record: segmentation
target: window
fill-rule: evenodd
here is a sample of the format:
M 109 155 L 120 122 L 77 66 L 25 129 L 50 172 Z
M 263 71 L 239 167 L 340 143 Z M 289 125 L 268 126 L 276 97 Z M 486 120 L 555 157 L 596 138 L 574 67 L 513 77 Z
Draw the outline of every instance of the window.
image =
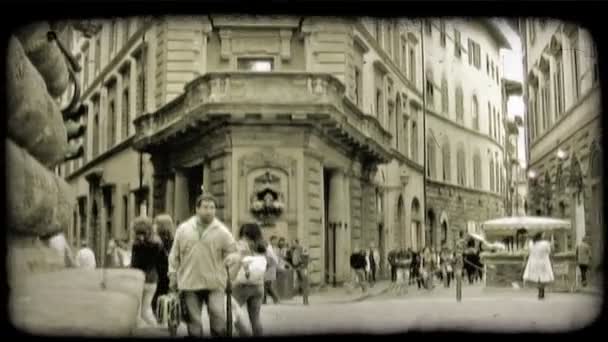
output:
M 442 112 L 447 116 L 449 113 L 449 107 L 448 90 L 448 86 L 446 76 L 445 78 L 445 74 L 442 78 L 441 91 L 442 108 Z
M 473 160 L 473 164 L 474 184 L 474 188 L 479 189 L 483 188 L 482 187 L 481 168 L 481 161 L 479 153 L 478 152 L 474 154 Z
M 593 84 L 595 84 L 599 82 L 599 73 L 598 58 L 599 58 L 596 44 L 592 43 L 591 44 L 592 50 L 592 54 L 591 58 L 593 67 Z
M 488 133 L 491 137 L 492 135 L 492 109 L 491 104 L 488 100 L 487 107 L 488 111 L 487 109 L 488 127 Z
M 495 180 L 494 173 L 494 164 L 493 157 L 490 161 L 489 166 L 489 173 L 490 185 L 490 189 L 491 191 L 495 191 L 495 187 L 494 178 Z
M 450 147 L 449 142 L 446 140 L 443 144 L 442 148 L 442 152 L 443 174 L 443 181 L 446 182 L 450 182 L 451 178 L 451 166 Z
M 462 186 L 466 186 L 466 162 L 464 149 L 462 145 L 462 143 L 460 143 L 458 148 L 457 155 L 457 183 Z
M 95 60 L 94 62 L 95 64 L 94 73 L 96 77 L 100 71 L 101 67 L 101 33 L 98 33 L 98 34 L 95 40 Z
M 530 19 L 528 22 L 528 24 L 530 35 L 530 40 L 531 44 L 534 44 L 536 35 L 535 28 L 535 23 L 534 19 Z
M 109 38 L 110 56 L 113 56 L 117 49 L 117 37 L 118 39 L 117 30 L 117 24 L 115 20 L 112 20 L 110 24 L 110 33 Z
M 403 128 L 402 135 L 402 147 L 405 156 L 409 156 L 408 136 L 409 134 L 409 121 L 407 116 L 403 114 L 402 119 L 402 124 Z
M 563 70 L 562 57 L 561 52 L 556 56 L 555 63 L 556 68 L 554 77 L 555 85 L 555 90 L 554 92 L 555 96 L 556 116 L 559 117 L 563 113 L 565 109 L 564 102 L 564 97 L 563 74 Z
M 550 92 L 550 85 L 549 72 L 544 73 L 543 96 L 543 103 L 544 111 L 543 109 L 544 122 L 544 126 L 543 131 L 551 126 L 552 122 L 552 114 L 550 106 L 550 97 L 551 99 Z
M 87 240 L 87 198 L 85 197 L 80 197 L 78 200 L 78 209 L 80 221 L 80 237 L 81 241 L 83 240 Z M 80 245 L 80 241 L 79 240 L 78 245 Z
M 427 69 L 426 82 L 426 92 L 428 97 L 427 101 L 427 105 L 431 108 L 434 108 L 434 93 L 433 78 L 433 74 L 431 69 L 429 69 L 428 71 Z
M 477 98 L 476 96 L 473 96 L 472 101 L 472 108 L 471 112 L 472 118 L 472 125 L 475 130 L 479 131 L 479 107 L 478 103 Z
M 274 58 L 238 58 L 237 63 L 237 69 L 241 71 L 266 72 L 272 71 L 274 68 Z
M 580 64 L 578 48 L 578 30 L 574 30 L 576 31 L 569 37 L 570 43 L 570 49 L 571 57 L 572 73 L 574 96 L 575 102 L 579 98 L 580 94 L 580 79 L 579 70 Z
M 123 86 L 122 93 L 122 99 L 121 103 L 122 105 L 121 112 L 122 120 L 121 135 L 122 139 L 126 139 L 130 134 L 130 111 L 131 105 L 130 86 L 131 78 L 130 67 L 128 66 L 122 70 L 122 82 Z
M 125 232 L 129 232 L 129 199 L 128 195 L 123 195 L 123 228 Z
M 93 129 L 93 133 L 92 131 L 93 136 L 92 143 L 93 143 L 92 150 L 93 158 L 97 157 L 99 154 L 99 100 L 97 99 L 94 103 L 94 110 Z
M 136 102 L 136 113 L 138 116 L 143 114 L 146 109 L 145 106 L 145 86 L 146 64 L 145 66 L 147 53 L 145 46 L 140 53 L 135 57 L 137 70 L 137 75 Z
M 435 146 L 434 139 L 431 133 L 427 138 L 427 168 L 426 166 L 427 173 L 427 177 L 431 179 L 435 179 L 436 177 L 436 167 L 435 163 L 436 159 L 435 152 Z
M 381 89 L 377 88 L 376 91 L 376 101 L 375 105 L 376 113 L 376 117 L 381 123 L 381 120 L 383 108 L 382 109 L 383 104 L 382 97 L 382 93 Z
M 460 58 L 461 56 L 462 51 L 461 50 L 461 35 L 459 31 L 455 29 L 454 32 L 454 49 L 455 47 L 454 53 L 456 57 Z
M 416 162 L 418 162 L 418 131 L 417 124 L 416 120 L 412 120 L 412 124 L 411 143 L 411 155 L 412 159 Z
M 406 77 L 407 79 L 407 44 L 406 40 L 402 38 L 401 41 L 401 62 L 400 66 L 403 73 Z
M 445 47 L 447 42 L 446 35 L 446 27 L 445 20 L 441 19 L 440 22 L 440 43 L 442 47 Z
M 490 62 L 491 66 L 491 77 L 494 81 L 495 77 L 495 67 L 493 61 Z
M 410 47 L 409 53 L 410 71 L 409 69 L 410 75 L 409 74 L 411 83 L 415 85 L 416 87 L 416 60 L 414 48 Z
M 495 185 L 495 190 L 496 192 L 500 192 L 500 170 L 499 163 L 500 162 L 496 161 L 495 166 L 495 173 L 496 171 L 495 180 L 496 184 Z M 496 159 L 498 159 L 497 156 Z
M 490 66 L 489 57 L 487 53 L 486 56 L 486 71 L 489 77 L 490 73 Z
M 468 41 L 468 49 L 467 51 L 468 55 L 468 59 L 469 65 L 473 65 L 474 61 L 474 50 L 475 50 L 473 41 L 469 38 Z
M 127 88 L 122 91 L 122 106 L 121 113 L 122 117 L 121 132 L 121 137 L 123 140 L 129 137 L 130 132 L 129 107 L 130 109 L 129 94 L 129 89 Z
M 464 119 L 463 96 L 461 85 L 456 88 L 456 93 L 455 97 L 456 103 L 456 117 L 458 122 L 463 123 Z
M 431 19 L 425 19 L 425 26 L 426 32 L 427 34 L 432 36 L 432 23 Z
M 108 114 L 107 125 L 108 129 L 107 134 L 108 134 L 107 141 L 107 148 L 109 149 L 113 147 L 115 143 L 116 133 L 116 115 L 115 104 L 114 100 L 111 100 L 108 105 Z
M 382 27 L 381 20 L 377 20 L 376 23 L 375 30 L 376 28 L 375 37 L 379 45 L 381 45 L 382 41 Z
M 361 70 L 357 67 L 355 67 L 355 81 L 354 85 L 355 87 L 354 91 L 355 99 L 355 104 L 360 105 L 358 106 L 362 105 L 361 100 L 362 83 Z
M 392 26 L 390 22 L 389 23 L 388 21 L 386 30 L 387 30 L 386 34 L 384 37 L 384 47 L 390 57 L 391 56 L 393 55 L 392 43 L 393 41 L 393 30 Z

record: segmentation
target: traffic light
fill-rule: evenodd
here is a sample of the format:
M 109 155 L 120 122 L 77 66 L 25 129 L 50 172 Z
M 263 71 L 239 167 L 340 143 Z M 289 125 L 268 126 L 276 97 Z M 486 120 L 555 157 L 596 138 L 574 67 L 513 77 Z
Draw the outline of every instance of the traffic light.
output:
M 83 142 L 75 141 L 84 136 L 85 136 L 87 127 L 85 123 L 79 122 L 81 117 L 87 114 L 88 110 L 88 105 L 82 104 L 75 109 L 77 110 L 67 113 L 64 112 L 64 120 L 67 133 L 68 147 L 63 161 L 68 161 L 82 157 L 84 154 L 84 146 Z

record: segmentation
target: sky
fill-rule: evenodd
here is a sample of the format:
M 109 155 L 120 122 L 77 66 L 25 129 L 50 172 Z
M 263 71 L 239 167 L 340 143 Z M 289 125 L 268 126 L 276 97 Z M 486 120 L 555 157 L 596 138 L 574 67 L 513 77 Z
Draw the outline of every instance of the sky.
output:
M 509 26 L 504 21 L 500 25 L 511 46 L 512 50 L 502 50 L 501 52 L 503 65 L 503 77 L 523 83 L 523 64 L 521 46 L 521 41 L 518 34 Z M 511 96 L 507 103 L 507 115 L 510 119 L 518 115 L 523 117 L 524 113 L 524 104 L 521 96 Z M 520 135 L 518 139 L 518 158 L 523 168 L 526 164 L 525 137 L 525 126 L 520 129 Z

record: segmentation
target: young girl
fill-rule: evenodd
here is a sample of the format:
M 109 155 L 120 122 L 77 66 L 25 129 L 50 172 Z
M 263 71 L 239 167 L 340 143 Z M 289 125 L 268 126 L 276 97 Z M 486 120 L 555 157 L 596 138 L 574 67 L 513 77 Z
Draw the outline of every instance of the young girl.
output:
M 554 281 L 554 277 L 551 264 L 550 257 L 551 249 L 550 242 L 543 240 L 543 232 L 535 234 L 533 238 L 533 243 L 530 249 L 527 263 L 523 277 L 524 281 L 535 282 L 538 286 L 538 299 L 541 300 L 545 297 L 545 285 Z
M 138 217 L 133 221 L 132 228 L 135 234 L 135 240 L 132 249 L 132 256 L 131 267 L 142 270 L 145 275 L 145 281 L 140 310 L 140 314 L 141 320 L 147 324 L 154 326 L 156 325 L 156 320 L 152 306 L 152 300 L 157 287 L 159 269 L 162 253 L 161 248 L 161 244 L 153 238 L 153 228 L 152 219 L 145 217 Z

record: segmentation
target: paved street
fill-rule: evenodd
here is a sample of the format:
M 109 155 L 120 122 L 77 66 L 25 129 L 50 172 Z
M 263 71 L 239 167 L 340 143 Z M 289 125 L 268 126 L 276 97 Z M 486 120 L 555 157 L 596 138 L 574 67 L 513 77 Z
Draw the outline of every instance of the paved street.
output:
M 463 301 L 457 304 L 454 294 L 454 289 L 436 288 L 432 291 L 411 288 L 407 295 L 397 297 L 389 294 L 376 296 L 362 301 L 341 304 L 329 303 L 320 303 L 308 306 L 299 305 L 267 305 L 262 308 L 262 318 L 266 336 L 279 335 L 339 333 L 362 333 L 383 334 L 404 332 L 414 330 L 457 329 L 492 332 L 513 331 L 563 332 L 583 327 L 594 319 L 599 312 L 601 303 L 601 296 L 584 294 L 549 293 L 545 301 L 537 301 L 534 290 L 495 289 L 489 290 L 483 289 L 479 284 L 463 288 Z M 146 331 L 146 333 L 165 334 L 159 329 Z M 180 329 L 180 334 L 185 334 L 185 329 Z

